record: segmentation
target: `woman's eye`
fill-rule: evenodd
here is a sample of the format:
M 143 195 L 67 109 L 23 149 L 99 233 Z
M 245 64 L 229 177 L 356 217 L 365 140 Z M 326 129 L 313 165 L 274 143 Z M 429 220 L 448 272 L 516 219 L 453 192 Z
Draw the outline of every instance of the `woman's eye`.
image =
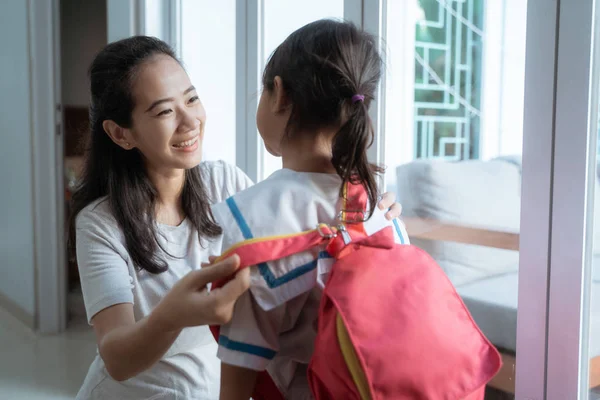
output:
M 170 109 L 166 109 L 168 110 L 165 110 L 159 113 L 157 116 L 161 116 L 170 114 L 173 111 Z
M 197 96 L 193 96 L 193 97 L 189 99 L 189 103 L 194 103 L 198 101 L 199 99 L 199 97 Z

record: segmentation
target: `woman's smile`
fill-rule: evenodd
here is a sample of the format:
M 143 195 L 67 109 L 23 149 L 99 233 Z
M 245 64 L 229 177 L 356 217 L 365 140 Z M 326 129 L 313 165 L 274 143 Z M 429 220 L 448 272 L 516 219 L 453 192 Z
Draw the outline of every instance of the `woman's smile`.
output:
M 172 146 L 176 151 L 189 152 L 195 151 L 198 147 L 199 139 L 199 135 L 198 135 L 194 137 L 194 138 L 183 141 L 172 145 Z

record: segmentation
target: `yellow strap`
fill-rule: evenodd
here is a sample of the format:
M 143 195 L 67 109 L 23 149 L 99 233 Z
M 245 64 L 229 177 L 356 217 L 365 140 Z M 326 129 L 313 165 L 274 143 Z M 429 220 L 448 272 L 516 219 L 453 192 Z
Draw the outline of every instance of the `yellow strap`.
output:
M 346 221 L 346 212 L 347 204 L 348 188 L 348 184 L 350 183 L 345 183 L 343 187 L 343 197 L 341 215 L 341 221 L 344 222 Z
M 336 320 L 336 329 L 341 351 L 347 366 L 355 384 L 360 394 L 362 400 L 371 400 L 372 398 L 370 390 L 366 376 L 358 358 L 348 332 L 340 315 L 337 313 Z

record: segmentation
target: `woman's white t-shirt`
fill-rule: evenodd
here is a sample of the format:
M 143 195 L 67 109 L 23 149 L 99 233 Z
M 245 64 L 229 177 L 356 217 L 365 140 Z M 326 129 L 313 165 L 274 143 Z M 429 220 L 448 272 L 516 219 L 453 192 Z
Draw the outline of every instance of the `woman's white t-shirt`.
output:
M 210 255 L 220 255 L 221 247 L 207 240 L 200 241 L 196 230 L 187 219 L 176 227 L 158 224 L 157 231 L 160 244 L 166 253 L 159 249 L 159 253 L 167 261 L 169 268 L 165 273 L 155 274 L 136 270 L 127 251 L 123 234 L 111 212 L 106 198 L 101 198 L 84 208 L 76 218 L 76 236 L 77 258 L 88 321 L 101 310 L 116 304 L 132 303 L 136 321 L 146 317 L 176 282 L 191 271 L 200 268 Z M 159 400 L 164 399 L 219 399 L 220 362 L 217 357 L 217 346 L 207 326 L 184 329 L 163 358 L 151 368 L 131 379 L 121 382 L 116 381 L 109 376 L 101 358 L 97 355 L 90 368 L 77 399 Z M 212 204 L 219 203 L 234 194 L 252 185 L 252 181 L 239 169 L 223 162 L 204 162 L 200 165 L 203 175 L 203 181 Z

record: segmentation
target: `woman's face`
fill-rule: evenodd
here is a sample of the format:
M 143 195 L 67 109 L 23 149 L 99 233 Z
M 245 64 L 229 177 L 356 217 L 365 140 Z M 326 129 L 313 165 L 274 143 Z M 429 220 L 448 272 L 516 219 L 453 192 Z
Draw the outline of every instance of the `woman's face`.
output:
M 137 148 L 144 156 L 149 167 L 157 170 L 174 169 L 191 169 L 201 162 L 203 136 L 206 117 L 205 111 L 195 89 L 192 85 L 186 72 L 177 61 L 167 55 L 158 55 L 143 63 L 134 76 L 132 91 L 135 107 L 132 114 L 133 123 L 129 133 L 132 141 L 131 146 Z

